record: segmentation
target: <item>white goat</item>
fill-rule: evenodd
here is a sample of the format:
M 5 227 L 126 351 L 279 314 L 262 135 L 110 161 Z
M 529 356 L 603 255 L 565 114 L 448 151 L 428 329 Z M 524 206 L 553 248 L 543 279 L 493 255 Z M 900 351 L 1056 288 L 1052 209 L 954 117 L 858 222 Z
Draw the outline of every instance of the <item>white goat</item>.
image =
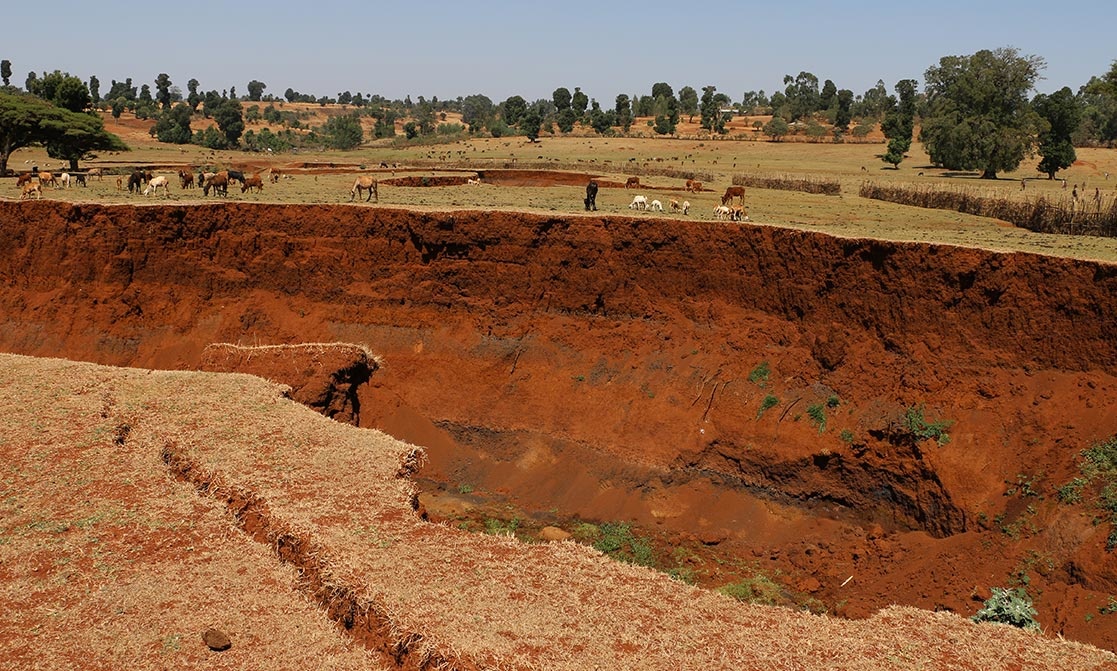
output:
M 639 210 L 646 210 L 648 206 L 648 202 L 645 196 L 641 195 L 636 195 L 633 199 L 629 206 L 630 209 Z
M 662 203 L 658 200 L 652 200 L 649 205 L 649 210 L 663 212 L 663 208 Z

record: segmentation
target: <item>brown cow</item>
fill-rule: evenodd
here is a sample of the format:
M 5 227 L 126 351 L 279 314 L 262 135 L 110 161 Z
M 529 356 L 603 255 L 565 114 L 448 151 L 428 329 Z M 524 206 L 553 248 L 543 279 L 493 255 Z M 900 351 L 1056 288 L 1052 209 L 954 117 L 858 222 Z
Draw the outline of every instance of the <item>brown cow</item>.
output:
M 31 182 L 33 176 L 31 172 L 20 174 L 17 178 L 16 187 L 21 188 L 26 184 Z
M 29 181 L 22 186 L 20 200 L 29 199 L 32 195 L 36 195 L 38 199 L 42 199 L 42 191 L 40 183 L 32 182 Z
M 640 185 L 639 177 L 628 177 L 625 184 L 625 189 L 634 188 L 638 188 Z
M 39 172 L 39 181 L 40 185 L 45 187 L 49 185 L 57 188 L 58 186 L 56 178 L 49 172 Z
M 361 191 L 367 190 L 369 194 L 365 201 L 368 202 L 374 195 L 378 203 L 378 184 L 376 179 L 369 176 L 358 176 L 355 181 L 351 191 L 351 203 Z
M 208 196 L 211 188 L 216 196 L 219 192 L 223 196 L 227 196 L 227 192 L 229 181 L 229 177 L 227 171 L 222 171 L 210 177 L 207 178 L 203 187 L 204 196 Z
M 282 172 L 274 169 L 271 169 L 269 176 L 269 179 L 272 184 L 274 184 L 278 182 L 281 176 Z
M 191 171 L 180 169 L 179 171 L 180 183 L 182 189 L 190 188 L 194 188 L 195 184 L 195 178 Z
M 738 198 L 741 205 L 743 206 L 744 202 L 745 187 L 738 185 L 728 186 L 723 196 L 721 201 L 723 205 L 728 205 L 734 198 Z
M 702 189 L 702 182 L 691 179 L 687 179 L 685 186 L 685 191 L 690 192 L 699 193 Z
M 252 188 L 256 188 L 258 192 L 262 192 L 263 188 L 263 183 L 259 174 L 255 174 L 246 176 L 242 182 L 242 193 L 243 193 Z

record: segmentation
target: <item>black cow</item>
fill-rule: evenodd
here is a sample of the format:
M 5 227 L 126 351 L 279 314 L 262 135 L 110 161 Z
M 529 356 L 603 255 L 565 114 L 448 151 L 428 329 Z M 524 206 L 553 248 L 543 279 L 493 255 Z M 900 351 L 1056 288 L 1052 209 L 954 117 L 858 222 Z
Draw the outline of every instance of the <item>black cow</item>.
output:
M 245 182 L 245 175 L 240 171 L 232 170 L 228 170 L 228 178 L 230 182 L 235 181 L 239 181 L 243 186 Z
M 598 183 L 591 179 L 586 188 L 586 197 L 584 201 L 586 211 L 597 211 L 596 203 L 596 199 L 599 187 Z
M 142 188 L 144 182 L 150 180 L 149 174 L 144 171 L 138 170 L 133 170 L 128 179 L 127 185 L 130 193 L 134 192 L 139 193 Z

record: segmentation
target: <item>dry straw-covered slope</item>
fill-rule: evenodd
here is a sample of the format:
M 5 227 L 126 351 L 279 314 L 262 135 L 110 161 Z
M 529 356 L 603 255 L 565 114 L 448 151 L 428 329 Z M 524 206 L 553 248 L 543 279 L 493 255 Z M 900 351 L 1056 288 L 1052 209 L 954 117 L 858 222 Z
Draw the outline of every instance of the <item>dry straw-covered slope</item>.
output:
M 730 598 L 673 581 L 663 574 L 616 563 L 578 544 L 524 545 L 508 537 L 480 536 L 425 522 L 413 508 L 413 488 L 407 477 L 421 459 L 420 451 L 383 434 L 333 422 L 287 399 L 277 385 L 246 375 L 148 371 L 3 355 L 0 370 L 0 668 L 172 668 L 743 669 L 1117 669 L 1117 655 L 1000 625 L 978 625 L 951 614 L 890 607 L 867 621 L 845 621 L 784 609 L 741 604 Z M 234 644 L 227 652 L 211 652 L 200 636 L 210 626 L 226 631 Z

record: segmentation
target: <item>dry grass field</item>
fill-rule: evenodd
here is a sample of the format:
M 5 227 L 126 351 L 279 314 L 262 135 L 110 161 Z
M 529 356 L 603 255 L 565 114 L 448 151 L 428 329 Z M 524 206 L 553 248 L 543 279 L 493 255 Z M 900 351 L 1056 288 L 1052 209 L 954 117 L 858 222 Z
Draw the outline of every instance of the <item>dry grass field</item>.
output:
M 479 170 L 552 170 L 597 177 L 605 183 L 597 202 L 603 214 L 635 214 L 627 207 L 634 193 L 619 187 L 627 176 L 639 176 L 648 189 L 639 192 L 663 202 L 664 213 L 635 213 L 647 217 L 671 217 L 669 199 L 691 202 L 690 218 L 714 221 L 713 210 L 735 175 L 788 176 L 840 182 L 841 196 L 825 196 L 750 187 L 745 204 L 754 223 L 815 230 L 843 237 L 935 242 L 1010 251 L 1024 251 L 1101 260 L 1117 260 L 1117 240 L 1035 234 L 995 220 L 946 211 L 906 207 L 858 197 L 858 188 L 865 180 L 949 189 L 1007 198 L 1033 198 L 1041 194 L 1057 201 L 1069 199 L 1074 186 L 1084 199 L 1098 193 L 1107 203 L 1117 197 L 1117 152 L 1106 149 L 1079 149 L 1077 164 L 1059 175 L 1067 181 L 1048 180 L 1033 169 L 1039 158 L 1026 159 L 1020 169 L 993 181 L 933 168 L 918 142 L 898 171 L 881 162 L 884 144 L 716 139 L 696 137 L 697 124 L 680 125 L 681 139 L 644 137 L 606 138 L 578 134 L 568 137 L 545 136 L 533 144 L 521 137 L 473 139 L 434 145 L 374 141 L 353 152 L 305 151 L 281 155 L 212 150 L 154 142 L 147 132 L 153 123 L 123 116 L 119 121 L 106 116 L 106 128 L 121 135 L 133 150 L 99 157 L 88 164 L 124 173 L 139 164 L 172 178 L 170 201 L 186 203 L 203 199 L 200 190 L 178 189 L 179 167 L 255 171 L 280 170 L 292 178 L 266 184 L 263 193 L 242 193 L 235 185 L 228 198 L 251 202 L 308 203 L 348 203 L 355 174 L 368 173 L 383 181 L 405 176 L 472 176 Z M 493 209 L 580 213 L 585 188 L 567 182 L 550 184 L 542 179 L 512 188 L 507 184 L 436 186 L 381 186 L 379 204 L 420 209 Z M 44 198 L 113 203 L 155 202 L 159 196 L 139 197 L 117 188 L 115 176 L 91 182 L 88 189 L 46 190 Z M 14 153 L 9 166 L 18 172 L 37 164 L 42 170 L 59 167 L 40 149 L 25 149 Z M 702 194 L 685 193 L 683 186 L 687 175 L 704 182 Z M 0 197 L 19 198 L 13 181 L 1 180 Z M 324 121 L 327 111 L 312 105 L 303 107 L 316 114 L 308 123 Z M 743 120 L 729 137 L 751 136 Z M 266 124 L 249 124 L 258 132 Z
M 0 531 L 0 667 L 48 669 L 273 668 L 622 669 L 1105 669 L 1117 664 L 1111 653 L 998 625 L 976 625 L 956 615 L 892 607 L 867 620 L 847 621 L 786 609 L 751 605 L 674 581 L 665 575 L 613 561 L 575 542 L 529 545 L 505 536 L 478 535 L 422 521 L 412 508 L 413 488 L 407 477 L 422 453 L 383 434 L 334 423 L 284 398 L 278 385 L 245 375 L 148 371 L 3 355 L 0 367 L 3 504 Z M 227 633 L 233 646 L 223 653 L 209 650 L 201 634 L 212 627 Z

